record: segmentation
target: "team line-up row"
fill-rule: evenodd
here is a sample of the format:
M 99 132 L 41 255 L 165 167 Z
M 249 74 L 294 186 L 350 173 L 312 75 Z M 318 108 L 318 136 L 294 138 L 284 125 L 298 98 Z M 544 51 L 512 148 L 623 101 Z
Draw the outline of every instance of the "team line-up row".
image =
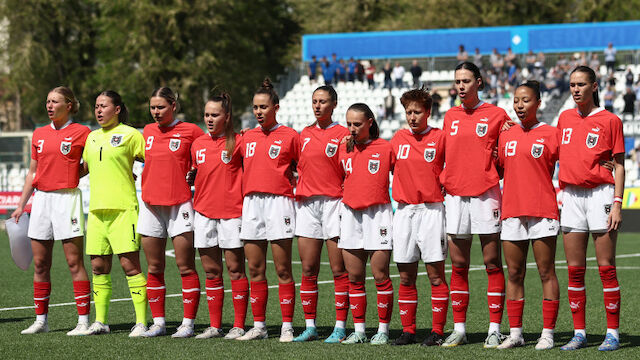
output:
M 368 342 L 365 332 L 366 297 L 365 284 L 367 260 L 375 280 L 379 326 L 370 344 L 416 344 L 417 275 L 419 259 L 424 261 L 431 286 L 432 330 L 422 345 L 452 347 L 466 343 L 466 316 L 469 300 L 468 276 L 472 235 L 479 235 L 488 279 L 489 328 L 485 348 L 510 348 L 524 345 L 522 330 L 526 257 L 531 242 L 542 283 L 543 329 L 535 349 L 553 349 L 555 324 L 559 309 L 559 287 L 554 266 L 557 233 L 562 231 L 569 275 L 568 294 L 575 335 L 561 350 L 574 350 L 586 347 L 585 288 L 586 249 L 590 232 L 593 236 L 603 289 L 608 331 L 599 350 L 617 350 L 620 296 L 615 265 L 615 247 L 624 182 L 623 136 L 620 118 L 599 107 L 595 72 L 584 66 L 572 71 L 569 84 L 576 108 L 562 112 L 556 128 L 537 121 L 540 98 L 539 83 L 528 81 L 515 89 L 513 106 L 519 121 L 511 121 L 503 110 L 478 99 L 484 82 L 476 65 L 466 62 L 455 67 L 455 85 L 462 104 L 447 111 L 442 130 L 427 125 L 432 99 L 426 89 L 409 90 L 401 96 L 409 129 L 399 130 L 390 142 L 381 139 L 374 115 L 366 104 L 351 104 L 346 114 L 346 128 L 331 120 L 338 98 L 332 86 L 320 86 L 311 97 L 316 121 L 300 133 L 277 123 L 278 96 L 267 78 L 253 96 L 253 112 L 260 126 L 240 134 L 235 134 L 230 97 L 225 92 L 211 98 L 204 107 L 205 134 L 196 125 L 176 120 L 177 96 L 167 87 L 158 88 L 149 99 L 150 112 L 155 122 L 146 126 L 142 134 L 126 124 L 128 111 L 119 94 L 103 91 L 95 101 L 95 117 L 101 128 L 93 131 L 68 119 L 77 109 L 77 101 L 69 88 L 57 87 L 48 94 L 46 108 L 52 124 L 34 130 L 31 162 L 19 207 L 11 216 L 17 221 L 35 188 L 29 231 L 34 257 L 34 298 L 37 319 L 23 334 L 46 332 L 53 239 L 61 240 L 73 281 L 79 324 L 68 335 L 108 334 L 107 318 L 111 293 L 112 254 L 117 254 L 127 279 L 137 318 L 130 337 L 153 337 L 165 334 L 165 250 L 167 237 L 171 237 L 182 282 L 184 317 L 173 337 L 194 337 L 194 321 L 200 298 L 200 282 L 194 261 L 197 248 L 204 270 L 210 326 L 195 338 L 260 339 L 268 337 L 265 322 L 268 288 L 265 274 L 267 246 L 271 247 L 277 277 L 282 320 L 280 342 L 300 342 L 318 339 L 315 322 L 321 249 L 326 244 L 335 285 L 336 324 L 326 343 L 354 344 Z M 296 236 L 302 267 L 300 294 L 307 329 L 295 337 L 292 325 L 296 294 L 292 270 L 292 239 Z M 398 303 L 403 331 L 399 339 L 389 340 L 389 323 L 393 312 L 394 290 L 388 273 L 392 250 L 400 275 Z M 230 278 L 235 323 L 225 336 L 221 322 L 224 291 L 222 255 Z M 84 235 L 91 261 L 96 320 L 89 326 L 90 283 L 83 262 Z M 85 232 L 78 178 L 90 173 L 90 205 Z M 137 201 L 132 168 L 134 160 L 143 160 L 141 204 Z M 559 217 L 552 177 L 558 160 L 563 210 Z M 445 338 L 444 330 L 450 299 L 455 330 Z M 500 333 L 505 297 L 510 326 L 509 337 Z M 148 264 L 146 279 L 142 272 L 138 253 L 142 245 Z M 394 215 L 390 203 L 389 172 L 393 172 L 392 196 L 399 204 Z M 449 281 L 445 278 L 444 261 L 449 253 L 453 269 Z M 250 301 L 254 326 L 245 332 L 245 320 Z M 350 309 L 355 330 L 347 336 L 346 319 Z M 502 267 L 502 251 L 509 273 L 506 286 Z M 146 327 L 147 303 L 154 323 Z

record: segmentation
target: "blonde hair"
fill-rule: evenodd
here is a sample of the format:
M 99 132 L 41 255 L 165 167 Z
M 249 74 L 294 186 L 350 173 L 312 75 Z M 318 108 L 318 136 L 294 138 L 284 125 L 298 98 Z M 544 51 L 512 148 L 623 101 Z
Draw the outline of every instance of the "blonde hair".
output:
M 72 105 L 70 110 L 70 114 L 75 114 L 78 112 L 80 104 L 79 103 L 71 89 L 65 86 L 58 86 L 50 91 L 50 93 L 53 92 L 59 94 L 63 96 L 66 103 Z

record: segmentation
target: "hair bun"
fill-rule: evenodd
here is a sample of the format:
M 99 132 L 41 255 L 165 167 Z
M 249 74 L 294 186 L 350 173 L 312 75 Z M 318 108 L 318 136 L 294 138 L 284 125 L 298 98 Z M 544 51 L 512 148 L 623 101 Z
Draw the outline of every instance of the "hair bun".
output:
M 274 87 L 269 77 L 266 77 L 263 81 L 261 87 L 265 89 L 270 90 L 274 88 Z

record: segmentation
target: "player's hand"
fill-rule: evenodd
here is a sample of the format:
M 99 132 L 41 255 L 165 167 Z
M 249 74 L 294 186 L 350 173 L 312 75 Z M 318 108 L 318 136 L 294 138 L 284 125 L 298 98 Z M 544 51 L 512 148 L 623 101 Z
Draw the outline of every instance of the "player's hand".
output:
M 244 128 L 240 130 L 240 135 L 243 135 L 251 129 L 249 128 Z
M 608 231 L 617 231 L 619 228 L 622 222 L 621 209 L 621 203 L 619 202 L 614 202 L 612 205 L 610 213 L 608 217 L 607 223 L 608 225 Z
M 14 219 L 15 222 L 18 223 L 20 217 L 23 213 L 24 212 L 24 208 L 23 207 L 19 207 L 14 210 L 15 211 L 11 214 L 10 218 Z
M 347 136 L 343 137 L 340 143 L 343 144 L 344 144 L 352 140 L 353 136 L 353 135 L 349 134 L 351 135 L 345 135 Z
M 599 162 L 600 166 L 601 166 L 609 170 L 609 171 L 613 171 L 615 168 L 615 162 L 612 160 L 602 160 Z
M 197 169 L 193 168 L 187 172 L 186 177 L 186 182 L 189 184 L 187 185 L 193 186 L 194 184 L 197 172 Z
M 517 124 L 513 121 L 511 120 L 507 120 L 503 125 L 500 131 L 505 131 L 512 127 L 513 126 Z
M 498 159 L 498 147 L 496 147 L 498 146 L 494 147 L 492 151 L 492 155 L 494 159 Z

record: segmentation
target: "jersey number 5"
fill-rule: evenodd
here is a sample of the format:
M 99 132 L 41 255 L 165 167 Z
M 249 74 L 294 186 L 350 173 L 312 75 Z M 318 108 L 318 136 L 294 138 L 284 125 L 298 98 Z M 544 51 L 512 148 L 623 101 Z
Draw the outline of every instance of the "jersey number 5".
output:
M 453 136 L 457 134 L 458 132 L 458 125 L 460 121 L 458 120 L 453 120 L 451 124 L 451 130 L 450 135 Z
M 246 146 L 245 158 L 251 157 L 255 155 L 256 142 L 250 142 L 252 143 L 247 143 Z
M 564 128 L 562 134 L 562 144 L 569 144 L 571 139 L 572 132 L 572 128 Z

